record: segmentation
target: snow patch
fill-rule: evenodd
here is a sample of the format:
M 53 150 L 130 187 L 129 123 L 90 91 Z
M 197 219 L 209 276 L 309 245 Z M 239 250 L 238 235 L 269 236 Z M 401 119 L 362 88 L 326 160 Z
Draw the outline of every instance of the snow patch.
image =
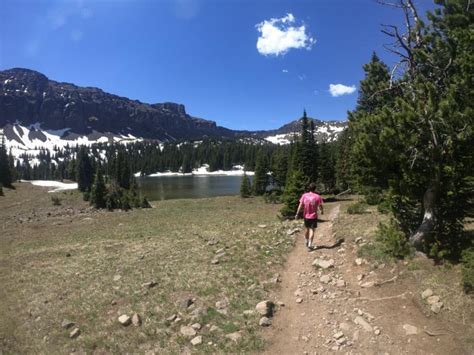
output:
M 75 183 L 65 183 L 57 181 L 47 180 L 21 180 L 21 182 L 28 182 L 35 186 L 47 187 L 51 187 L 55 189 L 53 189 L 48 191 L 49 192 L 56 192 L 60 191 L 77 189 L 79 184 Z
M 209 165 L 205 164 L 200 167 L 194 170 L 190 173 L 186 173 L 172 172 L 169 171 L 165 172 L 157 172 L 146 176 L 154 177 L 177 176 L 207 176 L 211 175 L 218 176 L 244 176 L 244 167 L 240 165 L 235 165 L 232 170 L 219 170 L 210 172 L 208 171 Z M 253 176 L 255 172 L 249 171 L 245 171 L 245 174 L 249 176 Z M 137 177 L 141 176 L 140 171 L 134 175 Z

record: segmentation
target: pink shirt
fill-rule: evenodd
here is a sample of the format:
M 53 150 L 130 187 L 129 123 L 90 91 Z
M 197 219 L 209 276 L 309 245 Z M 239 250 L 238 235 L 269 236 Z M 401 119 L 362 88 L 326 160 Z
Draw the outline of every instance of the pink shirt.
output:
M 313 192 L 310 192 L 303 194 L 299 202 L 303 204 L 304 208 L 304 218 L 307 219 L 315 219 L 318 217 L 317 212 L 319 206 L 323 204 L 323 200 L 322 200 L 321 196 Z

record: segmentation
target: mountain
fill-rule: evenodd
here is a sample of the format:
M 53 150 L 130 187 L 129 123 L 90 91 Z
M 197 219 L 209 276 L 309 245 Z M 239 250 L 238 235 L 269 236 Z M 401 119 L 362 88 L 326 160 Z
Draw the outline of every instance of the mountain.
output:
M 26 151 L 34 156 L 39 147 L 50 149 L 79 144 L 89 145 L 98 142 L 130 142 L 146 139 L 162 141 L 187 140 L 198 140 L 209 137 L 226 139 L 240 137 L 257 138 L 280 144 L 289 143 L 299 129 L 299 121 L 295 120 L 275 130 L 261 131 L 239 131 L 217 126 L 215 122 L 191 116 L 186 111 L 184 105 L 172 102 L 149 104 L 107 93 L 95 87 L 80 87 L 73 84 L 57 82 L 36 71 L 19 68 L 0 71 L 0 128 L 7 139 L 7 145 L 17 157 Z M 316 140 L 332 140 L 346 127 L 346 122 L 332 121 L 322 121 L 314 119 Z

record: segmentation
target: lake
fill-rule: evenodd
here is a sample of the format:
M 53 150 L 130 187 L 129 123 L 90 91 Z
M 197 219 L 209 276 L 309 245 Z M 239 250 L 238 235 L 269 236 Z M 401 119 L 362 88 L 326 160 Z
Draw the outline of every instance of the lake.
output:
M 137 179 L 142 195 L 146 197 L 150 201 L 187 198 L 200 198 L 229 195 L 235 195 L 239 194 L 242 176 L 199 175 L 188 175 L 186 176 L 170 176 L 148 177 L 141 177 Z M 252 179 L 251 175 L 249 178 Z

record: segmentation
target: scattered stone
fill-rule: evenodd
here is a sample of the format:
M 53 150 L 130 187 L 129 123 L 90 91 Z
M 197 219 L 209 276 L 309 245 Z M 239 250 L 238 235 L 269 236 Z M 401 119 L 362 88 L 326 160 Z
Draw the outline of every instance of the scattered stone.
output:
M 363 259 L 361 258 L 356 258 L 355 260 L 355 264 L 359 266 L 361 266 L 363 262 Z
M 212 325 L 209 330 L 211 332 L 217 332 L 221 330 L 218 326 L 214 325 Z
M 194 337 L 191 341 L 191 343 L 194 347 L 195 346 L 202 344 L 203 340 L 202 341 L 202 336 L 198 336 Z
M 144 283 L 140 286 L 147 288 L 152 288 L 156 286 L 157 284 L 158 283 L 154 281 L 150 281 L 145 283 Z
M 260 302 L 256 305 L 256 310 L 260 315 L 265 316 L 271 316 L 273 315 L 274 303 L 268 300 L 265 300 Z
M 310 341 L 308 340 L 310 339 L 306 336 L 301 336 L 301 340 L 305 341 L 306 342 Z
M 412 325 L 408 324 L 404 324 L 403 327 L 404 330 L 406 335 L 414 335 L 418 334 L 418 328 Z
M 338 345 L 342 345 L 346 343 L 346 338 L 344 337 L 337 339 L 336 342 Z
M 124 314 L 122 315 L 118 318 L 118 322 L 119 321 L 121 325 L 126 326 L 130 325 L 131 323 L 131 319 L 128 315 Z
M 339 324 L 339 329 L 340 329 L 344 331 L 349 331 L 351 327 L 350 324 L 346 323 L 347 322 L 343 322 Z
M 345 281 L 343 280 L 337 280 L 336 285 L 338 287 L 345 287 L 346 285 Z
M 121 279 L 121 275 L 116 275 L 113 277 L 113 281 L 119 281 Z
M 344 337 L 344 333 L 342 332 L 338 332 L 336 333 L 332 336 L 336 339 L 339 339 L 343 337 Z
M 358 237 L 355 239 L 355 243 L 358 244 L 358 243 L 363 241 L 363 238 L 362 237 Z
M 295 302 L 299 304 L 303 302 L 303 299 L 302 298 L 298 298 L 295 300 L 297 301 Z
M 362 326 L 363 329 L 368 332 L 372 332 L 373 331 L 372 327 L 365 319 L 360 316 L 357 316 L 354 321 L 354 323 L 359 325 Z
M 258 227 L 261 228 L 265 228 L 268 226 L 264 224 L 259 224 Z
M 267 317 L 263 316 L 265 317 L 262 317 L 259 321 L 259 325 L 262 326 L 267 327 L 265 326 L 270 326 L 271 324 L 271 320 Z
M 79 328 L 75 327 L 77 328 L 75 328 L 70 332 L 69 337 L 70 338 L 72 339 L 78 337 L 80 334 L 81 333 Z
M 362 283 L 360 286 L 363 288 L 369 288 L 374 286 L 375 284 L 375 282 L 373 281 L 367 281 L 369 282 Z
M 281 301 L 277 301 L 277 305 L 281 307 L 284 307 L 285 305 L 285 303 Z
M 357 274 L 357 280 L 360 281 L 364 278 L 364 275 L 363 274 L 359 274 L 358 276 Z
M 375 329 L 374 334 L 378 336 L 378 335 L 382 334 L 381 333 L 380 329 Z
M 236 332 L 227 334 L 225 337 L 235 342 L 238 342 L 242 337 L 242 335 L 240 331 L 238 331 Z
M 328 260 L 325 260 L 318 258 L 313 261 L 312 265 L 319 268 L 324 269 L 328 269 L 334 267 L 335 263 L 336 262 L 332 259 Z
M 181 326 L 180 331 L 181 334 L 187 337 L 192 337 L 196 336 L 197 333 L 195 329 L 189 326 Z
M 132 316 L 132 324 L 136 327 L 140 326 L 142 322 L 140 316 L 136 313 L 135 312 Z
M 111 303 L 111 305 L 116 305 L 117 303 L 117 301 L 116 300 L 112 300 Z
M 175 314 L 171 315 L 170 317 L 166 318 L 167 321 L 172 322 L 176 320 L 177 319 L 177 315 Z
M 443 303 L 441 302 L 437 302 L 439 303 L 436 303 L 432 305 L 431 306 L 431 311 L 437 314 L 438 313 L 440 312 L 443 306 Z
M 287 230 L 287 236 L 291 236 L 296 233 L 300 231 L 300 228 L 293 228 L 295 229 L 291 229 Z
M 433 295 L 433 291 L 432 290 L 428 288 L 429 289 L 424 290 L 421 295 L 422 299 L 425 299 Z
M 316 289 L 312 289 L 309 291 L 313 294 L 318 294 L 318 290 Z
M 331 276 L 327 275 L 324 275 L 320 277 L 320 282 L 327 284 L 332 280 Z
M 210 246 L 211 246 L 215 245 L 219 243 L 219 241 L 215 240 L 211 240 L 206 243 Z
M 250 316 L 254 314 L 256 312 L 253 310 L 245 310 L 243 313 L 244 316 Z
M 64 329 L 68 329 L 74 326 L 75 324 L 75 323 L 69 320 L 65 319 L 64 319 L 61 324 L 61 325 Z
M 294 293 L 294 296 L 298 297 L 303 295 L 303 291 L 302 290 L 298 288 Z
M 199 323 L 195 323 L 190 326 L 197 331 L 201 329 L 202 327 L 203 326 Z
M 431 305 L 433 305 L 440 302 L 440 297 L 438 296 L 431 296 L 427 298 L 427 303 Z
M 189 308 L 194 302 L 194 300 L 190 297 L 186 297 L 181 299 L 177 302 L 177 305 L 181 308 L 185 310 Z

